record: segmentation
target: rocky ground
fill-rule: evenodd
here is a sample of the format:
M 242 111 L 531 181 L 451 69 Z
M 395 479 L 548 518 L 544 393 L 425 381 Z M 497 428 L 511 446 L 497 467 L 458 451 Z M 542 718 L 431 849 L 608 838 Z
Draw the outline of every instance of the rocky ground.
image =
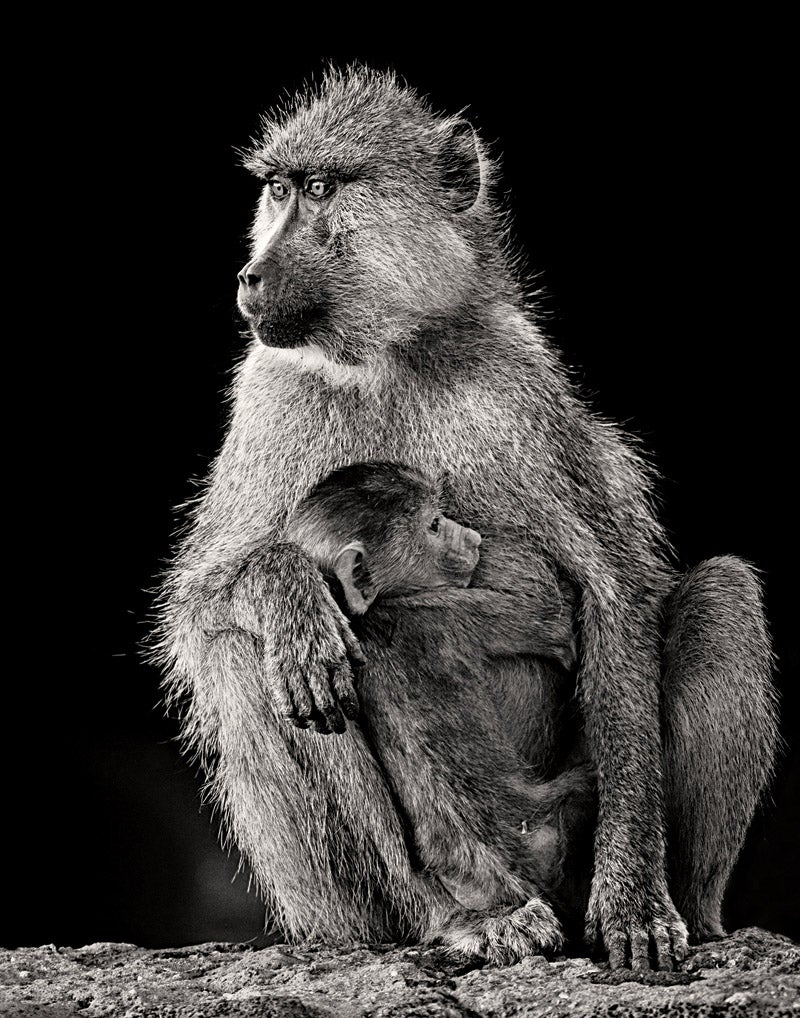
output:
M 169 950 L 147 950 L 128 944 L 100 943 L 81 948 L 42 947 L 0 951 L 0 1015 L 49 1018 L 117 1016 L 124 1018 L 209 1018 L 220 1016 L 272 1018 L 363 1018 L 487 1018 L 497 1016 L 646 1016 L 791 1015 L 800 1018 L 800 947 L 789 939 L 753 928 L 738 931 L 725 940 L 695 948 L 681 971 L 634 977 L 630 972 L 614 973 L 583 958 L 530 958 L 509 968 L 493 969 L 454 964 L 435 950 L 405 947 L 293 948 L 279 945 L 259 949 L 238 945 L 208 944 Z

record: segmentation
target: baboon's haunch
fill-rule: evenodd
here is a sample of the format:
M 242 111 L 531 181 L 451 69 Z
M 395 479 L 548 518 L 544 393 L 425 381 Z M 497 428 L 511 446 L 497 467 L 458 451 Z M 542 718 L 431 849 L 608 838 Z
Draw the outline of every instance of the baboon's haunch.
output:
M 586 935 L 604 941 L 613 965 L 667 965 L 683 953 L 687 926 L 698 937 L 720 932 L 721 896 L 772 763 L 776 732 L 770 653 L 757 582 L 748 566 L 733 558 L 711 560 L 679 580 L 652 508 L 652 477 L 624 433 L 591 413 L 533 320 L 507 254 L 502 221 L 492 197 L 493 164 L 465 120 L 439 115 L 390 75 L 354 70 L 331 74 L 265 127 L 246 162 L 265 181 L 252 232 L 252 257 L 240 274 L 239 304 L 255 339 L 237 374 L 232 424 L 164 589 L 161 643 L 171 694 L 185 700 L 185 734 L 209 769 L 210 785 L 261 889 L 289 935 L 333 938 L 414 936 L 429 927 L 433 900 L 446 893 L 413 868 L 394 804 L 367 745 L 290 727 L 320 717 L 335 731 L 359 711 L 348 663 L 360 650 L 317 569 L 297 547 L 281 540 L 287 519 L 314 485 L 333 469 L 367 459 L 403 462 L 431 477 L 450 471 L 447 514 L 484 535 L 472 586 L 484 588 L 496 562 L 524 577 L 520 540 L 579 591 L 580 658 L 578 680 L 587 741 L 598 776 L 599 807 Z M 535 774 L 557 761 L 564 694 L 548 661 L 522 657 L 492 664 L 495 695 L 529 718 L 524 752 Z M 312 854 L 318 877 L 316 896 L 295 878 Z M 667 605 L 672 622 L 666 645 L 662 626 Z M 311 772 L 315 812 L 308 814 Z

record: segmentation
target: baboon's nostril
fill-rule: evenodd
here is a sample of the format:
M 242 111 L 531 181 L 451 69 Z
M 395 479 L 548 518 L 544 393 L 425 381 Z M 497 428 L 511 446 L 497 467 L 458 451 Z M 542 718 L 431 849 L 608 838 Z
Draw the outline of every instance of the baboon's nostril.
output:
M 253 263 L 249 263 L 236 275 L 241 286 L 248 288 L 254 288 L 261 282 L 262 276 L 258 271 L 258 266 Z

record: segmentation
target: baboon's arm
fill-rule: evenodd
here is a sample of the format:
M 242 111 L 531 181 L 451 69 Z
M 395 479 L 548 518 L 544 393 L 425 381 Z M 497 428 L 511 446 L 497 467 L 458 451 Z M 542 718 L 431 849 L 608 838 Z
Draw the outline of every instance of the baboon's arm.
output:
M 263 678 L 279 714 L 298 727 L 312 727 L 320 733 L 345 731 L 343 715 L 354 719 L 359 709 L 351 671 L 363 663 L 360 647 L 317 568 L 297 545 L 287 541 L 252 551 L 227 572 L 227 581 L 204 598 L 202 630 L 207 640 L 224 631 L 243 631 L 257 640 L 263 666 Z
M 659 968 L 669 968 L 686 953 L 686 927 L 671 898 L 666 879 L 666 843 L 663 799 L 660 694 L 664 598 L 671 582 L 662 558 L 633 527 L 620 534 L 620 519 L 633 509 L 612 500 L 617 490 L 633 489 L 633 479 L 628 487 L 592 491 L 591 503 L 574 516 L 565 500 L 559 504 L 559 529 L 547 534 L 546 529 L 555 510 L 543 517 L 543 543 L 580 593 L 580 657 L 578 684 L 588 748 L 598 775 L 599 810 L 595 839 L 595 862 L 586 926 L 587 940 L 607 947 L 612 967 L 649 968 L 652 949 Z
M 579 680 L 588 744 L 599 775 L 599 813 L 595 844 L 595 868 L 586 926 L 587 940 L 606 945 L 613 968 L 624 965 L 628 957 L 633 968 L 648 969 L 651 940 L 655 947 L 658 967 L 669 968 L 686 953 L 686 928 L 673 903 L 667 885 L 659 700 L 661 646 L 653 628 L 641 624 L 649 608 L 644 591 L 636 601 L 620 590 L 613 602 L 590 588 L 582 598 L 582 659 Z

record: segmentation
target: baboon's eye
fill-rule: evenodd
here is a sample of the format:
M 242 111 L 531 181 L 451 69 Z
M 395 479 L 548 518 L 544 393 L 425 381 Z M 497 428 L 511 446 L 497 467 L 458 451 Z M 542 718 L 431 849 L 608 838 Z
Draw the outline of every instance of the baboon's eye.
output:
M 440 518 L 436 516 L 429 526 L 429 531 L 434 534 L 438 533 L 439 529 Z
M 273 197 L 279 199 L 285 198 L 289 194 L 289 189 L 286 183 L 277 179 L 272 179 L 269 183 L 270 191 Z
M 322 198 L 329 194 L 331 190 L 331 185 L 328 181 L 318 178 L 312 178 L 307 181 L 305 189 L 308 194 L 315 198 Z

